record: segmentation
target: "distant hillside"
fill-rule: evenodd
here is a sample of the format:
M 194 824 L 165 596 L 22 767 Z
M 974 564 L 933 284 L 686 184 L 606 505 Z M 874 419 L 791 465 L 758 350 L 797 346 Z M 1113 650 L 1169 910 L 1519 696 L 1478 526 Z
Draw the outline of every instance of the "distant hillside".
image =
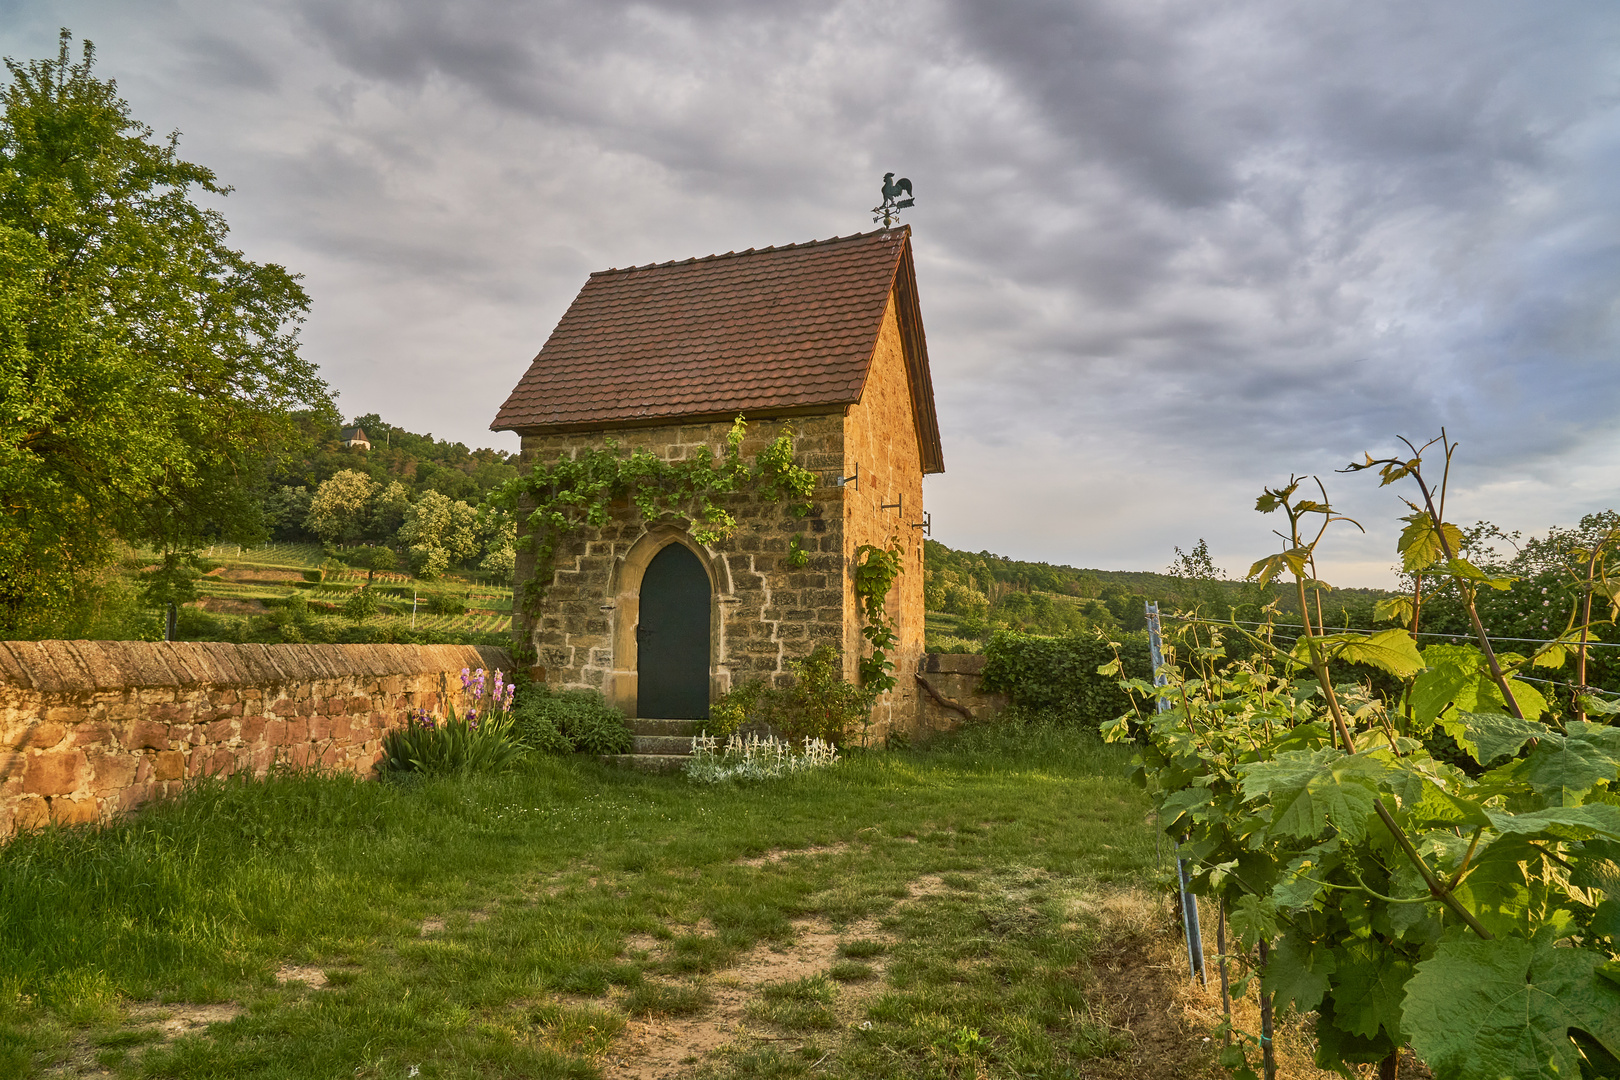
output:
M 1261 608 L 1274 600 L 1284 612 L 1297 612 L 1297 600 L 1290 589 L 1225 579 L 1211 563 L 1204 543 L 1181 555 L 1173 572 L 1103 570 L 1018 560 L 988 552 L 966 553 L 931 540 L 925 542 L 925 601 L 929 614 L 930 639 L 938 646 L 971 648 L 998 627 L 1041 633 L 1062 633 L 1098 627 L 1127 633 L 1145 626 L 1144 603 L 1156 600 L 1164 612 L 1197 608 L 1210 614 L 1258 617 Z M 1374 604 L 1388 592 L 1375 589 L 1339 589 L 1323 597 L 1323 616 L 1327 625 L 1371 628 Z

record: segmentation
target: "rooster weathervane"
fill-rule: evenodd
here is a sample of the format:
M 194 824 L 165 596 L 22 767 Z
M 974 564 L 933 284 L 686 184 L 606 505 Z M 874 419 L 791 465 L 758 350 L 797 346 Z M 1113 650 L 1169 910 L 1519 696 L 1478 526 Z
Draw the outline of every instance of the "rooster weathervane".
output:
M 911 181 L 907 178 L 894 179 L 894 172 L 885 173 L 882 191 L 883 199 L 879 206 L 873 208 L 874 222 L 882 221 L 884 228 L 888 228 L 898 220 L 898 211 L 902 209 L 912 207 L 914 203 Z

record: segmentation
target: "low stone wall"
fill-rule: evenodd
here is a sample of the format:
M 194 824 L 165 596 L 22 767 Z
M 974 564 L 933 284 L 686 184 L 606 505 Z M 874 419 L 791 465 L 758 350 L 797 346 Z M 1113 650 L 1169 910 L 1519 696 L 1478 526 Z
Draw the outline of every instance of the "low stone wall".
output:
M 923 732 L 950 730 L 969 720 L 986 720 L 1007 707 L 1010 701 L 1006 695 L 981 690 L 981 683 L 986 657 L 981 654 L 928 653 L 921 656 L 914 679 L 919 689 Z
M 440 717 L 448 695 L 461 693 L 461 669 L 513 670 L 508 652 L 490 647 L 375 645 L 242 645 L 207 643 L 47 641 L 0 643 L 0 837 L 50 822 L 69 824 L 102 821 L 160 795 L 177 793 L 188 779 L 250 770 L 259 777 L 278 764 L 369 774 L 381 756 L 381 735 L 419 708 Z

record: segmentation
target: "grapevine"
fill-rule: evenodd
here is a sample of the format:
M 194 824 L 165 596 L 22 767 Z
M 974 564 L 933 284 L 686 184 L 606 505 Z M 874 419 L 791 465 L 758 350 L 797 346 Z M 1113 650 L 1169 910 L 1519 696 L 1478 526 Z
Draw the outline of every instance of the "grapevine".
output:
M 1431 483 L 1423 459 L 1432 443 L 1399 456 L 1365 460 L 1344 471 L 1377 470 L 1385 485 L 1407 481 L 1417 489 L 1398 546 L 1405 571 L 1456 586 L 1477 630 L 1475 644 L 1416 646 L 1415 625 L 1370 634 L 1328 633 L 1321 624 L 1316 548 L 1330 526 L 1350 520 L 1332 509 L 1322 484 L 1306 498 L 1300 477 L 1262 493 L 1256 509 L 1285 519 L 1283 551 L 1253 565 L 1249 576 L 1262 582 L 1290 577 L 1304 632 L 1290 644 L 1269 623 L 1256 630 L 1204 619 L 1188 619 L 1163 687 L 1138 678 L 1120 681 L 1139 705 L 1105 727 L 1111 740 L 1140 734 L 1139 775 L 1159 806 L 1160 823 L 1195 869 L 1194 888 L 1227 911 L 1245 978 L 1278 1008 L 1314 1014 L 1318 1065 L 1339 1070 L 1377 1062 L 1380 1076 L 1394 1077 L 1399 1049 L 1409 1044 L 1441 1080 L 1620 1075 L 1620 727 L 1559 715 L 1525 677 L 1531 665 L 1557 667 L 1579 652 L 1590 622 L 1571 618 L 1572 630 L 1528 656 L 1496 650 L 1474 608 L 1479 591 L 1513 584 L 1470 563 L 1456 527 L 1443 519 L 1445 479 Z M 1467 771 L 1437 759 L 1426 746 L 1439 731 L 1450 735 L 1469 757 Z M 1255 1076 L 1248 1057 L 1261 1040 L 1239 1034 L 1222 1059 L 1240 1076 Z M 1349 664 L 1366 665 L 1389 677 L 1383 687 L 1342 677 Z M 1585 695 L 1578 706 L 1595 721 L 1612 721 L 1617 708 Z M 1594 567 L 1613 552 L 1581 553 Z M 1442 438 L 1448 472 L 1454 448 Z
M 885 549 L 866 543 L 855 551 L 854 588 L 863 617 L 862 635 L 872 647 L 872 654 L 861 659 L 859 667 L 861 686 L 874 695 L 892 690 L 897 683 L 893 673 L 894 665 L 888 656 L 898 645 L 894 622 L 885 611 L 887 594 L 902 570 L 902 552 L 897 538 L 892 538 Z

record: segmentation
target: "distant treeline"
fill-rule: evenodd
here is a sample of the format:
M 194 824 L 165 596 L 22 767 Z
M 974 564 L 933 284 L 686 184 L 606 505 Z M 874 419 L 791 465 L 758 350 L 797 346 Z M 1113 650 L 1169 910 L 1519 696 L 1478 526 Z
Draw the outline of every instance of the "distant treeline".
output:
M 1275 601 L 1280 611 L 1297 613 L 1297 599 L 1289 589 L 1229 579 L 1212 561 L 1202 540 L 1189 553 L 1178 550 L 1165 572 L 1101 570 L 1013 559 L 986 551 L 975 553 L 955 550 L 931 539 L 925 542 L 924 593 L 927 610 L 954 616 L 953 633 L 941 636 L 980 641 L 998 627 L 1026 633 L 1058 634 L 1100 628 L 1113 632 L 1131 632 L 1145 627 L 1145 602 L 1156 601 L 1164 613 L 1197 609 L 1211 616 L 1257 619 L 1265 606 Z M 1337 589 L 1323 598 L 1322 617 L 1329 627 L 1371 628 L 1376 601 L 1392 594 L 1381 589 Z
M 308 413 L 295 418 L 304 437 L 301 446 L 272 460 L 264 497 L 266 526 L 271 538 L 286 542 L 321 542 L 323 538 L 308 524 L 309 503 L 321 485 L 343 471 L 360 472 L 384 490 L 396 482 L 410 503 L 429 491 L 477 507 L 491 490 L 518 475 L 517 454 L 486 448 L 471 450 L 464 444 L 413 433 L 386 423 L 377 413 L 357 417 L 353 425 L 363 429 L 372 447 L 368 450 L 344 445 L 340 437 L 343 427 Z

